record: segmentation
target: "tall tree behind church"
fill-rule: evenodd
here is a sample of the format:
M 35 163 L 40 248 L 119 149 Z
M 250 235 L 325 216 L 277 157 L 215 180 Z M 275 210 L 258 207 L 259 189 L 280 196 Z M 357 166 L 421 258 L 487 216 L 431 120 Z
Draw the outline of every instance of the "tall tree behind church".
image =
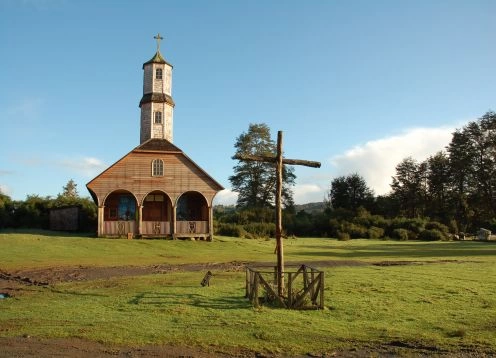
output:
M 250 161 L 239 161 L 233 168 L 235 174 L 229 177 L 233 190 L 238 193 L 237 207 L 247 209 L 257 209 L 270 208 L 274 207 L 276 176 L 275 163 L 271 163 Z M 270 130 L 266 123 L 260 124 L 250 124 L 247 132 L 242 133 L 237 139 L 234 146 L 236 150 L 235 155 L 275 156 L 277 148 L 275 142 L 271 139 Z M 282 197 L 284 207 L 288 208 L 294 206 L 293 195 L 291 189 L 296 177 L 292 168 L 286 165 L 283 172 L 283 180 Z

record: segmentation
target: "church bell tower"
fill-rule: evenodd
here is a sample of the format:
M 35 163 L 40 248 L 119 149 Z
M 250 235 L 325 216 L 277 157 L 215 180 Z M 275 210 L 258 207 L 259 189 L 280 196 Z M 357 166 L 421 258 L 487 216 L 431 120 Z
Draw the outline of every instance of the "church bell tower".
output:
M 163 38 L 158 34 L 154 37 L 157 41 L 157 50 L 154 56 L 148 61 L 143 64 L 144 75 L 143 82 L 143 96 L 139 105 L 141 109 L 140 144 L 152 138 L 165 139 L 171 142 L 173 141 L 173 109 L 175 105 L 171 95 L 172 79 L 172 70 L 173 66 L 166 61 L 160 52 L 160 42 Z

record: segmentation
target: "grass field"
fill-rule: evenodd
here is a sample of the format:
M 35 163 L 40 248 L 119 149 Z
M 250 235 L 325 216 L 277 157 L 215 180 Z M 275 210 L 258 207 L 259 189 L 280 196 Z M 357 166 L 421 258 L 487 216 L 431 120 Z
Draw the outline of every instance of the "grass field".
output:
M 184 270 L 140 276 L 111 277 L 104 279 L 61 282 L 45 287 L 27 286 L 12 299 L 0 299 L 0 336 L 76 337 L 107 343 L 116 343 L 137 346 L 148 344 L 186 345 L 229 352 L 247 351 L 286 355 L 317 354 L 355 347 L 376 347 L 389 344 L 415 348 L 427 352 L 480 352 L 496 355 L 496 244 L 479 242 L 411 242 L 356 240 L 342 242 L 330 239 L 287 239 L 285 243 L 285 261 L 308 263 L 328 260 L 342 261 L 343 265 L 321 268 L 326 274 L 325 309 L 318 311 L 295 311 L 265 307 L 254 309 L 244 297 L 244 271 L 215 271 L 209 288 L 198 285 L 206 272 Z M 274 241 L 247 240 L 222 237 L 213 242 L 96 239 L 43 233 L 0 233 L 0 271 L 9 272 L 57 267 L 147 265 L 170 264 L 274 261 Z M 361 265 L 350 265 L 357 260 Z

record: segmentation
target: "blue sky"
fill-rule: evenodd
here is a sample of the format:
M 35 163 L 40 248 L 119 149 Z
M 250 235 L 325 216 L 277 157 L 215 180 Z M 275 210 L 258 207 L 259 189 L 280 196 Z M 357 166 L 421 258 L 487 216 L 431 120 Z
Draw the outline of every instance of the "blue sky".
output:
M 56 196 L 69 179 L 75 179 L 80 195 L 89 195 L 84 184 L 139 144 L 139 101 L 142 95 L 142 64 L 153 56 L 157 47 L 153 37 L 158 31 L 165 38 L 161 46 L 162 55 L 173 65 L 174 143 L 227 189 L 217 196 L 217 203 L 235 203 L 235 194 L 231 192 L 228 177 L 232 174 L 235 139 L 253 123 L 268 123 L 274 139 L 278 130 L 284 131 L 285 157 L 321 161 L 321 169 L 296 167 L 297 184 L 294 189 L 296 203 L 322 201 L 333 177 L 359 172 L 378 195 L 387 192 L 396 164 L 409 155 L 421 160 L 447 146 L 454 130 L 496 108 L 496 0 L 367 1 L 363 0 L 309 1 L 149 1 L 0 0 L 0 152 L 0 190 L 21 201 L 29 194 Z

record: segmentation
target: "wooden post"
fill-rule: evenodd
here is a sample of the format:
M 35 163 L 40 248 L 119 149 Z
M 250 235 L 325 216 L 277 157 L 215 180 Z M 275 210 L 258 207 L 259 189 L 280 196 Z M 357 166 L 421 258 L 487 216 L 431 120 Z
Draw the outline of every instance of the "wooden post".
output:
M 282 180 L 284 167 L 283 164 L 296 165 L 302 165 L 310 167 L 320 168 L 321 164 L 320 162 L 311 161 L 296 159 L 289 159 L 283 158 L 282 143 L 282 131 L 278 131 L 277 146 L 277 151 L 276 156 L 237 155 L 233 157 L 234 159 L 250 161 L 254 161 L 274 163 L 276 164 L 276 196 L 275 200 L 276 210 L 276 242 L 277 264 L 277 276 L 278 296 L 282 297 L 284 293 L 284 255 L 282 237 L 282 206 L 281 202 L 282 190 Z
M 278 291 L 278 295 L 281 297 L 284 293 L 284 258 L 283 253 L 282 230 L 282 211 L 281 207 L 282 185 L 282 174 L 283 170 L 282 157 L 282 131 L 278 131 L 277 143 L 276 176 L 276 225 L 277 259 L 278 278 L 277 279 Z
M 105 225 L 104 220 L 104 206 L 99 206 L 98 209 L 98 219 L 97 236 L 100 237 L 108 233 L 104 233 L 104 229 Z

